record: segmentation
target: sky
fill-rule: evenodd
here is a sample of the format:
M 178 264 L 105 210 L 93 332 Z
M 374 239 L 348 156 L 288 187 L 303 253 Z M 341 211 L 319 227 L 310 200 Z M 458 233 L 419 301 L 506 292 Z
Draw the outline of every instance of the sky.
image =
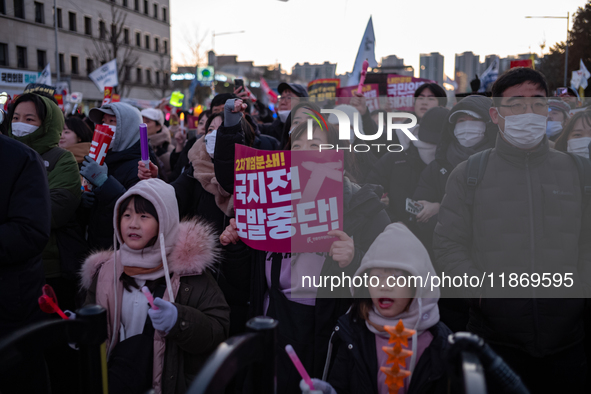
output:
M 174 66 L 185 64 L 184 59 L 190 59 L 187 40 L 203 39 L 203 52 L 212 49 L 212 34 L 240 31 L 245 33 L 215 36 L 215 50 L 217 55 L 237 55 L 239 61 L 254 61 L 254 65 L 270 65 L 278 63 L 290 74 L 293 64 L 307 62 L 314 64 L 326 62 L 337 63 L 337 75 L 352 71 L 356 55 L 368 21 L 372 15 L 376 41 L 375 52 L 378 63 L 384 56 L 395 55 L 405 60 L 405 64 L 413 66 L 418 77 L 420 53 L 440 52 L 444 57 L 444 72 L 453 79 L 455 54 L 471 51 L 483 61 L 486 55 L 495 54 L 502 56 L 533 52 L 541 54 L 540 44 L 546 41 L 545 54 L 557 42 L 566 40 L 567 19 L 526 19 L 525 16 L 566 16 L 569 11 L 571 28 L 572 17 L 578 8 L 584 6 L 587 0 L 500 0 L 494 1 L 472 0 L 287 0 L 170 0 L 171 18 L 171 46 Z

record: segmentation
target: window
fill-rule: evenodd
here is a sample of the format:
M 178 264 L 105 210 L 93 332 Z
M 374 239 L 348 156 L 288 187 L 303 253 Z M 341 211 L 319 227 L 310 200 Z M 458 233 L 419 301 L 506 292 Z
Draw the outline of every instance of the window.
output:
M 61 73 L 64 73 L 65 71 L 65 65 L 64 54 L 59 54 L 59 69 Z
M 127 65 L 125 66 L 124 79 L 126 81 L 130 81 L 131 79 L 131 67 Z
M 149 14 L 148 5 L 148 0 L 144 0 L 144 12 L 147 16 Z
M 128 0 L 123 0 L 122 3 L 123 7 L 128 7 Z
M 100 39 L 106 39 L 106 29 L 105 22 L 103 21 L 99 21 L 99 35 Z
M 137 68 L 136 71 L 136 82 L 141 83 L 142 81 L 142 72 L 141 68 Z
M 34 2 L 35 10 L 35 22 L 38 23 L 44 24 L 44 7 L 43 3 Z
M 167 22 L 167 9 L 163 7 L 162 11 L 163 15 L 163 21 L 166 22 Z
M 86 17 L 84 18 L 85 22 L 85 34 L 91 36 L 92 34 L 92 21 L 90 17 Z
M 164 53 L 168 53 L 168 42 L 165 40 L 163 41 Z
M 157 53 L 159 50 L 159 39 L 157 38 L 155 38 L 155 47 L 154 49 Z
M 27 48 L 18 46 L 16 47 L 17 51 L 17 67 L 21 69 L 25 69 L 28 67 L 27 64 Z
M 151 74 L 150 70 L 146 70 L 146 82 L 149 84 L 151 84 Z
M 24 2 L 24 0 L 14 0 L 14 11 L 15 17 L 23 19 L 25 19 Z
M 4 43 L 0 43 L 0 66 L 8 66 L 8 45 Z
M 117 26 L 115 24 L 111 24 L 111 40 L 113 40 L 117 39 L 118 42 Z
M 76 18 L 76 13 L 70 12 L 69 13 L 69 30 L 75 32 L 77 31 Z
M 93 59 L 89 58 L 87 58 L 86 61 L 86 69 L 87 75 L 94 71 L 94 63 Z
M 0 0 L 0 14 L 4 14 L 5 16 L 6 12 L 5 4 L 4 0 Z
M 129 29 L 125 28 L 123 32 L 124 34 L 124 44 L 129 45 L 130 41 L 129 43 Z
M 57 22 L 58 28 L 63 28 L 62 19 L 62 11 L 61 9 L 57 9 Z
M 147 35 L 145 37 L 145 47 L 148 51 L 150 48 L 150 37 L 151 36 Z
M 160 72 L 158 71 L 156 71 L 155 74 L 156 85 L 160 85 Z
M 139 0 L 135 0 L 134 6 L 134 10 L 139 12 Z
M 47 60 L 46 51 L 42 50 L 37 50 L 37 66 L 39 71 L 42 71 L 45 67 L 47 64 Z
M 136 33 L 136 46 L 140 47 L 141 45 L 141 33 L 137 32 Z
M 156 19 L 158 19 L 158 6 L 157 4 L 153 4 L 153 13 L 154 13 L 153 17 Z
M 169 86 L 168 85 L 169 76 L 168 73 L 164 73 L 163 85 L 164 84 L 165 86 Z
M 79 73 L 79 61 L 78 56 L 71 56 L 71 73 L 75 75 L 78 75 Z

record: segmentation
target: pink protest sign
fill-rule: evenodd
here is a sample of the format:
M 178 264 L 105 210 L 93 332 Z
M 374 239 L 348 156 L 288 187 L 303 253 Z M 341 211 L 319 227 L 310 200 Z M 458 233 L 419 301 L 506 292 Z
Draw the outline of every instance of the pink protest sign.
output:
M 343 152 L 329 151 L 318 152 L 314 151 L 265 151 L 253 149 L 242 145 L 236 145 L 235 156 L 235 177 L 234 200 L 235 216 L 239 235 L 246 244 L 257 250 L 286 253 L 317 252 L 328 252 L 332 243 L 338 238 L 326 235 L 329 230 L 343 230 Z
M 379 84 L 364 84 L 362 87 L 362 92 L 366 99 L 366 103 L 368 108 L 370 112 L 379 109 L 379 103 L 378 99 L 379 93 Z M 336 104 L 349 104 L 350 98 L 353 97 L 353 92 L 357 90 L 358 86 L 348 86 L 350 87 L 338 88 L 337 91 L 337 95 Z
M 424 83 L 437 83 L 431 80 L 393 74 L 389 74 L 387 78 L 387 93 L 390 109 L 394 109 L 402 111 L 414 111 L 414 104 L 413 100 L 415 91 Z

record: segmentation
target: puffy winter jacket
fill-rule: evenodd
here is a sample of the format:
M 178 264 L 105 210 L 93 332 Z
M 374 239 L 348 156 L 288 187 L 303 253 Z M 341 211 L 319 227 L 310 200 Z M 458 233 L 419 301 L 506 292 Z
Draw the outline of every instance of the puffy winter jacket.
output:
M 375 334 L 368 330 L 364 321 L 353 317 L 348 314 L 339 318 L 338 323 L 334 329 L 333 341 L 337 351 L 334 363 L 328 376 L 328 380 L 338 394 L 373 394 L 378 393 L 377 379 L 378 373 L 378 367 L 376 351 Z M 407 394 L 442 394 L 447 393 L 447 384 L 446 367 L 444 363 L 444 356 L 449 346 L 446 338 L 452 333 L 441 321 L 429 329 L 433 337 L 431 344 L 426 348 L 416 365 Z
M 489 158 L 484 176 L 474 192 L 473 205 L 466 204 L 466 197 L 469 193 L 466 177 L 467 162 L 461 163 L 450 175 L 441 207 L 434 237 L 434 250 L 438 267 L 448 275 L 474 275 L 480 277 L 493 273 L 495 277 L 494 288 L 486 281 L 482 288 L 468 287 L 458 289 L 457 296 L 476 299 L 472 304 L 468 328 L 490 342 L 515 347 L 537 356 L 551 354 L 574 345 L 583 340 L 582 317 L 585 299 L 563 298 L 541 299 L 545 296 L 579 297 L 588 292 L 589 272 L 591 265 L 591 207 L 583 207 L 581 186 L 576 165 L 570 155 L 550 149 L 546 137 L 538 147 L 530 151 L 521 150 L 509 144 L 499 136 Z M 525 286 L 512 288 L 507 281 L 510 273 L 556 273 L 572 273 L 574 285 L 570 287 L 553 288 Z M 505 272 L 505 286 L 501 287 L 499 275 Z

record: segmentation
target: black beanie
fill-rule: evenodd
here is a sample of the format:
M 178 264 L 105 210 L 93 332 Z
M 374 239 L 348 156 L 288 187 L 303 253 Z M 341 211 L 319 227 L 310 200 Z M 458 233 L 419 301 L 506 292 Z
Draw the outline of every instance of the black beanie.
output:
M 438 144 L 444 127 L 448 119 L 450 110 L 443 107 L 435 107 L 428 110 L 421 119 L 420 124 L 418 138 L 421 141 L 433 144 Z

